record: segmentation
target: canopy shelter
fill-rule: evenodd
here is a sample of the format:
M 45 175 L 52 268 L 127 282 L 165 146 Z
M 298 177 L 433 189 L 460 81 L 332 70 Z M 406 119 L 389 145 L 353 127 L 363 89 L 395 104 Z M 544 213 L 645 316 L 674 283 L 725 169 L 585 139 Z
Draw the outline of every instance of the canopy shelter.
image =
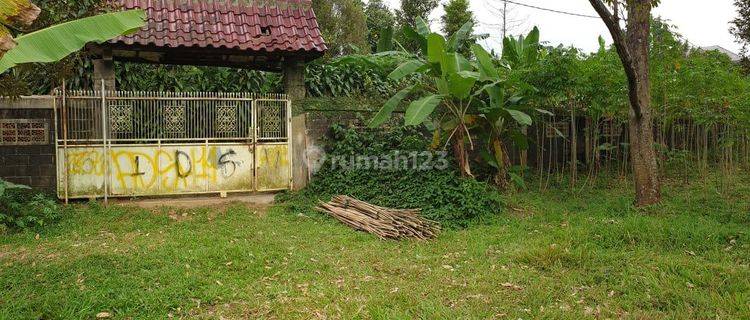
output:
M 284 71 L 287 94 L 298 96 L 302 80 L 304 63 L 321 57 L 327 50 L 310 0 L 115 0 L 125 9 L 144 9 L 147 14 L 147 25 L 137 33 L 120 37 L 107 43 L 88 46 L 89 51 L 102 58 L 95 62 L 95 79 L 104 79 L 108 87 L 114 87 L 113 60 L 160 64 L 168 64 L 237 67 L 271 71 Z

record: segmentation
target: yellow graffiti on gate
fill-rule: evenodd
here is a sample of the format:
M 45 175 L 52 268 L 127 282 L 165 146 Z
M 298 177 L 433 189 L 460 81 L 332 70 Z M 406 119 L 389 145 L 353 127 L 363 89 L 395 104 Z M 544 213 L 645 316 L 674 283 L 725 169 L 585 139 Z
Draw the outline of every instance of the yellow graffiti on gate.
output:
M 288 145 L 264 145 L 258 147 L 258 169 L 257 177 L 259 190 L 271 190 L 287 188 L 289 185 L 291 177 L 290 166 L 288 155 Z
M 91 189 L 93 185 L 98 191 L 100 185 L 105 183 L 105 174 L 110 184 L 108 188 L 112 195 L 144 195 L 171 194 L 185 192 L 210 192 L 228 190 L 253 190 L 253 159 L 252 148 L 246 145 L 224 145 L 220 146 L 161 146 L 110 147 L 108 152 L 109 174 L 105 173 L 103 149 L 79 148 L 68 150 L 65 154 L 65 163 L 68 175 L 67 179 L 71 194 L 75 194 L 77 189 Z
M 81 150 L 76 150 L 67 153 L 66 160 L 69 175 L 87 175 L 104 176 L 104 163 L 102 154 L 102 150 L 90 149 L 85 149 Z
M 112 175 L 116 183 L 120 186 L 129 186 L 133 189 L 140 190 L 147 190 L 152 189 L 158 184 L 160 191 L 173 192 L 183 189 L 198 188 L 217 182 L 218 168 L 217 162 L 209 161 L 209 154 L 216 154 L 216 147 L 202 148 L 189 148 L 188 151 L 162 149 L 151 152 L 143 151 L 113 150 L 110 155 L 113 166 L 113 171 Z

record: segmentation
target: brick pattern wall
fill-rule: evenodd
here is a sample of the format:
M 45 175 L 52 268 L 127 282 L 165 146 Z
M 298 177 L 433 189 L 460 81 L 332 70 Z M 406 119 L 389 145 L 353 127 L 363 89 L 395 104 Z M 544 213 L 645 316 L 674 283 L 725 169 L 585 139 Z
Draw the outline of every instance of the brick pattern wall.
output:
M 0 100 L 0 119 L 46 119 L 49 124 L 48 136 L 48 145 L 0 145 L 0 178 L 14 183 L 18 183 L 49 191 L 54 191 L 56 187 L 56 170 L 55 159 L 53 110 L 49 108 L 25 108 L 21 109 L 9 108 L 3 105 L 3 100 Z

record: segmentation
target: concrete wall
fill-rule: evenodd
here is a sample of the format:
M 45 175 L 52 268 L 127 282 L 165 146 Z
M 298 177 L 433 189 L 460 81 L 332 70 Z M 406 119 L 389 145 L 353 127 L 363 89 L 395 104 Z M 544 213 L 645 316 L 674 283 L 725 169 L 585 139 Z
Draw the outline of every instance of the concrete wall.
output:
M 7 121 L 15 122 L 17 120 L 30 120 L 35 121 L 40 120 L 46 122 L 47 134 L 47 140 L 45 144 L 38 143 L 23 145 L 7 144 L 0 135 L 0 178 L 16 183 L 22 184 L 49 191 L 54 191 L 56 184 L 55 152 L 54 143 L 53 98 L 49 96 L 36 96 L 17 99 L 10 99 L 0 98 L 0 126 Z M 7 132 L 0 127 L 0 134 Z

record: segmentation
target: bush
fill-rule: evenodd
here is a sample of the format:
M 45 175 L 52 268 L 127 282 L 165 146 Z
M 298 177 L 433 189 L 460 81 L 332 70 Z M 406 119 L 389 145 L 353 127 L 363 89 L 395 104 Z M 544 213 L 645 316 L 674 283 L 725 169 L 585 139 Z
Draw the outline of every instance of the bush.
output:
M 397 208 L 421 208 L 425 217 L 439 221 L 446 227 L 463 227 L 481 221 L 499 213 L 502 203 L 499 193 L 488 184 L 471 179 L 461 179 L 454 170 L 455 166 L 451 163 L 443 170 L 437 169 L 423 170 L 411 168 L 400 170 L 386 170 L 336 166 L 330 159 L 335 156 L 346 157 L 361 155 L 367 156 L 417 152 L 422 156 L 429 147 L 427 143 L 430 139 L 423 133 L 414 128 L 395 128 L 387 131 L 366 129 L 362 130 L 333 126 L 326 144 L 327 160 L 316 174 L 308 187 L 300 192 L 281 195 L 277 200 L 284 202 L 294 210 L 310 210 L 318 200 L 327 201 L 334 195 L 345 194 L 378 205 Z
M 38 229 L 56 221 L 61 217 L 61 211 L 55 200 L 48 196 L 40 192 L 34 191 L 27 187 L 10 183 L 0 179 L 0 230 L 14 229 L 27 231 Z

